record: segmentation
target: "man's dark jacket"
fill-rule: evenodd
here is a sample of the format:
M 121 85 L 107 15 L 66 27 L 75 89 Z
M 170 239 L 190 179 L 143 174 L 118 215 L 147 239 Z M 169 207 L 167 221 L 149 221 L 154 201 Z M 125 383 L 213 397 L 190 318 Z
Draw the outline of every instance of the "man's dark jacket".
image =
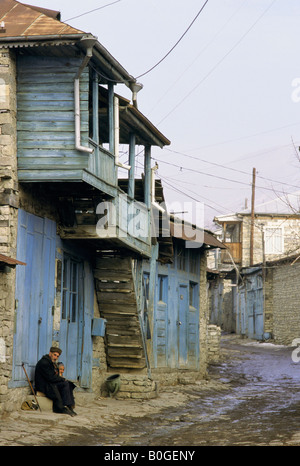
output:
M 49 355 L 44 355 L 38 362 L 35 369 L 35 387 L 36 391 L 43 392 L 46 396 L 54 401 L 61 401 L 56 398 L 60 398 L 58 390 L 56 386 L 59 382 L 64 382 L 65 379 L 57 375 L 55 366 L 51 359 Z

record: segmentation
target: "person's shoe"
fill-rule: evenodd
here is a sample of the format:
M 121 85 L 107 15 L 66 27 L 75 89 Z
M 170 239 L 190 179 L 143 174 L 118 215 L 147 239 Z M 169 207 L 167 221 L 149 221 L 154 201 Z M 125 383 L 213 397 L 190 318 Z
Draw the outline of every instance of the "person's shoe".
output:
M 74 414 L 72 415 L 77 415 L 77 414 L 74 410 L 72 406 L 67 407 L 69 408 L 69 410 Z
M 67 414 L 73 417 L 74 416 L 76 415 L 66 406 L 65 406 L 63 410 L 63 414 Z

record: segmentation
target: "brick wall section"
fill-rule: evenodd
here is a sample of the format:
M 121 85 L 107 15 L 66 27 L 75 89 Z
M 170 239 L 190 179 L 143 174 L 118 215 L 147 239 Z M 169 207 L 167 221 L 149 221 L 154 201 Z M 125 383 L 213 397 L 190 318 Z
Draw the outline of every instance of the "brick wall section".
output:
M 300 302 L 299 298 L 300 280 L 300 263 L 297 262 L 292 265 L 288 264 L 273 267 L 273 338 L 277 344 L 291 345 L 293 339 L 300 337 Z

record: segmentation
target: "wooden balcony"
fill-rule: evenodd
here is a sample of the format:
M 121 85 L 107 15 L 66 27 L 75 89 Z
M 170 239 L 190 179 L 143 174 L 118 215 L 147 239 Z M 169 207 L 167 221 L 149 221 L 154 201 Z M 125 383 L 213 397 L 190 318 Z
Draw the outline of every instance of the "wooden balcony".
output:
M 232 263 L 231 257 L 236 264 L 240 264 L 242 261 L 242 243 L 240 242 L 236 243 L 232 243 L 226 242 L 224 243 L 227 249 L 221 251 L 221 263 Z
M 121 193 L 117 197 L 105 202 L 101 202 L 95 207 L 91 201 L 89 204 L 87 199 L 81 200 L 82 208 L 79 201 L 74 205 L 75 211 L 76 223 L 72 226 L 68 227 L 64 226 L 60 228 L 60 236 L 64 239 L 87 240 L 97 248 L 102 249 L 130 249 L 145 257 L 151 257 L 150 211 L 145 204 L 131 199 L 125 194 Z M 86 203 L 83 207 L 82 202 Z

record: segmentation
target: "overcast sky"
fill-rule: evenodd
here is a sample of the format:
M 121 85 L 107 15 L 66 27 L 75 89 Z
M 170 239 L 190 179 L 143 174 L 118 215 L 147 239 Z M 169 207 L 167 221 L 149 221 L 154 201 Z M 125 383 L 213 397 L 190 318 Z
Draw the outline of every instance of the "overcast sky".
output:
M 166 200 L 170 203 L 180 202 L 184 211 L 184 202 L 204 202 L 205 226 L 211 227 L 214 216 L 242 210 L 246 199 L 251 200 L 252 167 L 257 169 L 256 190 L 256 204 L 269 200 L 280 194 L 300 190 L 300 165 L 296 154 L 300 142 L 300 0 L 209 0 L 185 36 L 168 56 L 150 72 L 145 73 L 162 59 L 176 43 L 197 15 L 205 0 L 65 0 L 31 0 L 22 2 L 61 11 L 61 20 L 77 28 L 95 35 L 98 39 L 131 75 L 135 76 L 144 86 L 138 95 L 139 110 L 146 115 L 172 143 L 165 149 L 152 149 L 152 155 L 159 165 L 157 175 L 163 182 Z M 127 88 L 123 86 L 117 91 L 130 99 Z M 144 158 L 140 155 L 137 159 L 142 163 Z M 122 161 L 127 162 L 125 153 Z

